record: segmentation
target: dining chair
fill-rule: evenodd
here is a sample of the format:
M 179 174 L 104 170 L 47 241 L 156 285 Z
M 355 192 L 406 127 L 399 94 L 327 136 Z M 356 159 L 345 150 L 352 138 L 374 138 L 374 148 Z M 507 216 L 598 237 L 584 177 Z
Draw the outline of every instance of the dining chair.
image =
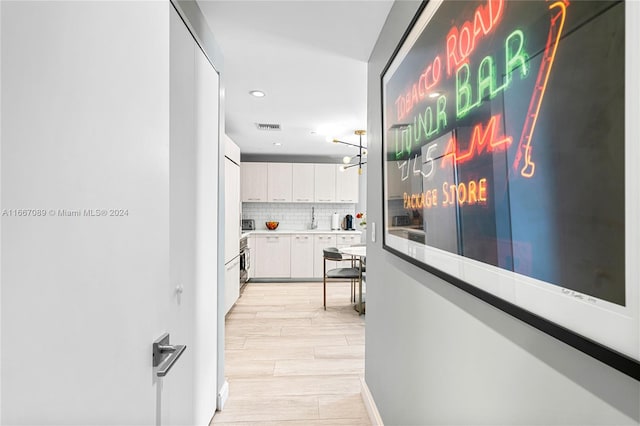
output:
M 355 301 L 355 284 L 360 283 L 361 277 L 361 270 L 358 264 L 359 260 L 357 259 L 347 258 L 343 257 L 339 250 L 333 247 L 323 249 L 323 306 L 326 311 L 326 288 L 327 280 L 342 281 L 351 280 L 351 301 Z M 338 267 L 327 270 L 327 261 L 342 262 L 350 262 L 351 267 Z

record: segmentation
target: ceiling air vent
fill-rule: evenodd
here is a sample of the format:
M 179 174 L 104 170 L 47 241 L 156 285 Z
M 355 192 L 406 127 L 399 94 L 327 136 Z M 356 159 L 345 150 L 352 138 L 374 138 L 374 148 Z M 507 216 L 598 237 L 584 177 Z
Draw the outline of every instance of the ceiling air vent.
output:
M 273 131 L 277 131 L 281 130 L 280 124 L 259 123 L 256 123 L 257 128 L 258 130 Z

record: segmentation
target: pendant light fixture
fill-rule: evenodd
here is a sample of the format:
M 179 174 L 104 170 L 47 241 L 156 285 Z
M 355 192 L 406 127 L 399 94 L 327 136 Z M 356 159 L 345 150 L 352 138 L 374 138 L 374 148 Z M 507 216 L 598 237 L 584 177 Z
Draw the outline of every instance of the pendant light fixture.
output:
M 359 144 L 355 144 L 338 140 L 339 139 L 333 139 L 332 143 L 339 143 L 351 146 L 358 148 L 358 154 L 351 156 L 347 156 L 343 157 L 343 164 L 340 168 L 341 172 L 345 170 L 352 167 L 358 167 L 358 174 L 362 174 L 362 165 L 366 164 L 366 161 L 363 161 L 363 157 L 367 155 L 366 146 L 363 146 L 362 140 L 362 136 L 366 134 L 366 130 L 357 130 L 353 133 L 359 136 Z M 350 164 L 355 159 L 357 159 L 357 163 Z

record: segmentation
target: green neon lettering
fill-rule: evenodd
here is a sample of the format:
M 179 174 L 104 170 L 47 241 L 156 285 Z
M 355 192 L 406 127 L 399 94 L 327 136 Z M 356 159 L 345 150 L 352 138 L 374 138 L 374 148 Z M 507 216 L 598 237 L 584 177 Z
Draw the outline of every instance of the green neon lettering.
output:
M 437 103 L 437 127 L 438 131 L 439 131 L 447 126 L 446 103 L 446 96 L 443 95 L 438 98 Z
M 431 136 L 439 130 L 436 127 L 434 130 L 434 123 L 433 110 L 430 106 L 426 108 L 425 113 L 425 117 L 428 121 L 428 130 L 427 137 Z
M 402 144 L 407 154 L 410 154 L 412 145 L 410 131 L 411 133 L 411 126 L 409 126 L 405 129 L 403 129 L 401 134 L 402 136 Z
M 520 30 L 516 30 L 507 37 L 505 44 L 505 57 L 506 69 L 505 73 L 506 77 L 505 85 L 507 85 L 511 82 L 513 71 L 520 67 L 520 77 L 523 78 L 528 74 L 528 67 L 527 63 L 528 59 L 528 55 L 524 50 L 524 43 L 525 41 L 523 32 Z
M 472 103 L 472 91 L 469 82 L 470 73 L 469 66 L 466 62 L 460 66 L 456 73 L 456 105 L 457 117 L 460 118 L 464 117 L 473 107 Z M 463 76 L 461 80 L 461 75 Z
M 414 124 L 413 122 L 414 131 L 413 129 L 414 140 L 418 145 L 421 137 L 422 131 L 422 129 L 426 124 L 427 123 L 423 123 L 423 119 L 420 113 L 418 113 L 418 115 L 414 117 Z
M 497 77 L 496 74 L 496 69 L 494 61 L 491 56 L 486 56 L 481 62 L 478 68 L 478 99 L 483 99 L 486 91 L 490 99 L 492 99 L 497 95 L 496 82 Z
M 424 133 L 425 137 L 428 137 L 428 113 L 430 109 L 429 105 L 425 110 L 424 115 L 418 113 L 420 130 L 423 134 Z
M 394 134 L 395 136 L 395 156 L 396 160 L 402 159 L 401 158 L 403 154 L 402 150 L 402 146 L 398 144 L 399 139 L 398 136 L 398 128 L 395 128 Z

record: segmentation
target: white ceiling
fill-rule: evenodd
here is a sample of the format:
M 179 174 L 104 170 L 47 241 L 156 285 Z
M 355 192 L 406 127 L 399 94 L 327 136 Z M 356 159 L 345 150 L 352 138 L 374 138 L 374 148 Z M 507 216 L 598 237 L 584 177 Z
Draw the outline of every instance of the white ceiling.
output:
M 223 77 L 226 101 L 226 132 L 240 147 L 242 153 L 288 155 L 340 156 L 354 154 L 355 148 L 326 142 L 327 136 L 350 142 L 359 142 L 353 131 L 366 128 L 366 63 L 393 2 L 392 0 L 325 1 L 222 1 L 198 0 L 199 5 L 224 55 Z M 254 123 L 274 123 L 282 125 L 280 131 L 258 131 Z M 252 89 L 266 92 L 266 97 L 256 98 L 248 94 Z M 283 146 L 274 146 L 277 141 Z

